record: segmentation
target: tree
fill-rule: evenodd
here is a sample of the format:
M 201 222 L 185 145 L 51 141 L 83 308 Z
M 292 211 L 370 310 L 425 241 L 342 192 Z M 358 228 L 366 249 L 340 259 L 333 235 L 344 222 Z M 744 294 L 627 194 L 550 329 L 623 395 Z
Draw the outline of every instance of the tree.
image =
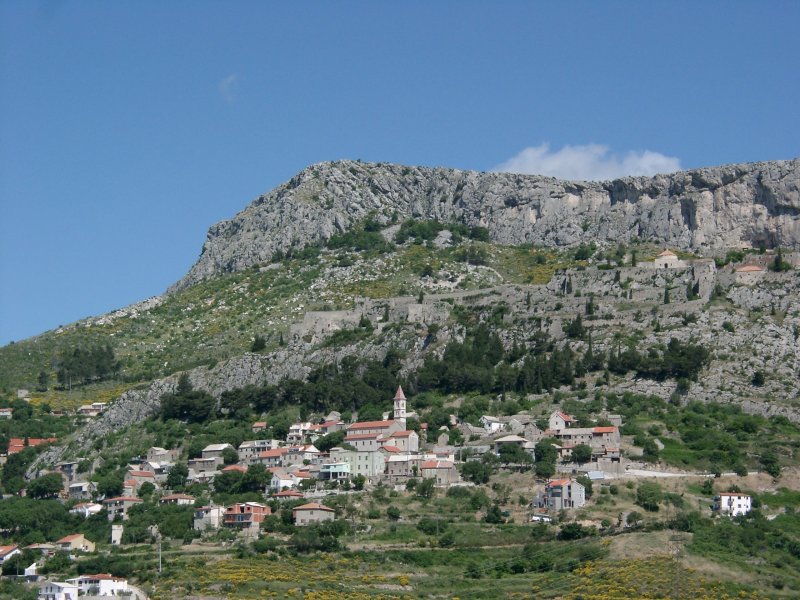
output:
M 488 464 L 482 461 L 475 460 L 471 460 L 462 464 L 460 468 L 462 477 L 469 481 L 478 485 L 488 483 L 493 472 L 493 468 Z
M 261 335 L 256 335 L 252 344 L 251 348 L 251 352 L 259 352 L 265 349 L 266 345 L 266 339 Z
M 435 480 L 432 478 L 423 478 L 421 482 L 416 485 L 416 493 L 419 498 L 429 499 L 433 497 L 435 493 Z
M 263 493 L 270 482 L 272 475 L 263 464 L 251 464 L 243 475 L 241 482 L 241 492 L 254 492 Z
M 592 456 L 592 449 L 589 445 L 583 444 L 579 444 L 572 450 L 572 460 L 578 464 L 582 464 L 586 463 L 590 461 Z
M 586 498 L 591 498 L 593 494 L 593 481 L 589 477 L 585 475 L 581 475 L 576 478 L 577 482 L 584 486 Z
M 145 499 L 151 497 L 155 490 L 155 485 L 151 482 L 145 482 L 141 484 L 141 485 L 138 491 L 138 497 Z
M 754 387 L 762 387 L 765 383 L 765 373 L 761 370 L 758 370 L 753 374 L 751 382 Z
M 124 482 L 124 473 L 121 471 L 115 471 L 102 476 L 97 483 L 97 493 L 108 498 L 118 496 L 122 493 Z
M 501 445 L 498 451 L 500 462 L 507 464 L 529 464 L 533 461 L 532 456 L 519 445 L 514 443 L 507 443 Z
M 46 371 L 42 370 L 38 376 L 37 391 L 44 392 L 48 390 L 49 380 L 49 375 Z
M 643 444 L 643 453 L 642 457 L 644 461 L 651 462 L 655 462 L 658 460 L 659 450 L 655 440 L 651 438 L 647 438 Z
M 398 521 L 401 515 L 400 510 L 396 506 L 390 505 L 386 510 L 386 514 L 389 519 L 393 521 Z
M 188 466 L 184 463 L 175 463 L 170 470 L 167 476 L 166 485 L 170 490 L 176 490 L 181 489 L 184 487 L 188 474 Z
M 486 515 L 483 520 L 487 523 L 494 524 L 501 524 L 505 523 L 505 519 L 503 518 L 501 510 L 499 505 L 495 503 L 488 508 Z
M 664 304 L 668 304 L 670 303 L 670 299 L 669 288 L 665 286 L 663 302 Z
M 760 454 L 759 460 L 764 470 L 774 478 L 780 477 L 781 468 L 777 454 L 774 449 L 770 448 Z
M 37 478 L 30 482 L 27 488 L 27 495 L 32 498 L 38 499 L 49 498 L 55 498 L 62 491 L 63 485 L 61 473 L 50 473 Z
M 366 478 L 363 474 L 359 474 L 352 478 L 353 487 L 355 491 L 359 491 L 363 490 L 366 482 Z
M 322 453 L 327 453 L 332 448 L 341 445 L 346 435 L 346 431 L 342 430 L 333 432 L 319 438 L 314 442 L 314 446 Z
M 226 447 L 222 453 L 223 463 L 226 465 L 232 465 L 238 463 L 239 459 L 238 452 L 234 448 L 230 447 Z
M 535 467 L 535 472 L 537 476 L 544 478 L 552 477 L 555 473 L 555 466 L 558 455 L 556 447 L 549 440 L 540 440 L 536 445 L 534 449 Z
M 649 512 L 655 512 L 659 510 L 659 504 L 663 498 L 663 492 L 661 486 L 654 482 L 644 482 L 638 486 L 636 494 L 636 503 Z

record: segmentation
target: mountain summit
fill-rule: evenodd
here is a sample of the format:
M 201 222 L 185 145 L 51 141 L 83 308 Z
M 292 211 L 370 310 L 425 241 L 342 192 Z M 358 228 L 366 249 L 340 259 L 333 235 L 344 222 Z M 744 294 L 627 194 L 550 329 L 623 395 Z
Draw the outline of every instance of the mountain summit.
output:
M 169 291 L 184 289 L 217 274 L 239 271 L 271 260 L 274 254 L 321 243 L 370 216 L 383 224 L 410 218 L 456 221 L 487 228 L 492 242 L 503 244 L 532 244 L 547 247 L 568 247 L 591 242 L 602 244 L 645 240 L 705 255 L 724 249 L 753 246 L 800 248 L 800 159 L 791 160 L 722 166 L 647 177 L 628 177 L 606 182 L 563 181 L 548 177 L 342 161 L 315 164 L 303 170 L 288 182 L 257 198 L 239 214 L 210 228 L 198 262 Z

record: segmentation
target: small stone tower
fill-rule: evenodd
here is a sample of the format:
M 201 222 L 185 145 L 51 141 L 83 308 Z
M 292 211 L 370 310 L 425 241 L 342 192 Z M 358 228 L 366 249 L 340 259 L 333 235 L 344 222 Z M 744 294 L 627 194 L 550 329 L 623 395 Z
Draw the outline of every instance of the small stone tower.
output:
M 400 422 L 405 429 L 406 417 L 406 398 L 401 386 L 399 386 L 393 400 L 394 406 L 393 419 Z

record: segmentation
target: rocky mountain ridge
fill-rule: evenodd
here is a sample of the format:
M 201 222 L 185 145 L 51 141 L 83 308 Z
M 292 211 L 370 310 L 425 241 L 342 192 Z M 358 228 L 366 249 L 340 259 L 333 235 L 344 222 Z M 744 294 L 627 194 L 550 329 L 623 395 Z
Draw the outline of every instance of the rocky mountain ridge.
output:
M 411 218 L 464 222 L 468 225 L 486 227 L 494 243 L 513 245 L 526 243 L 548 247 L 565 247 L 592 242 L 601 244 L 647 240 L 703 255 L 745 246 L 800 248 L 800 159 L 723 166 L 648 177 L 628 177 L 606 182 L 569 182 L 548 177 L 343 161 L 315 164 L 303 170 L 288 182 L 259 197 L 235 217 L 210 227 L 199 261 L 169 291 L 181 290 L 220 273 L 233 272 L 270 261 L 275 253 L 321 243 L 370 216 L 383 223 Z

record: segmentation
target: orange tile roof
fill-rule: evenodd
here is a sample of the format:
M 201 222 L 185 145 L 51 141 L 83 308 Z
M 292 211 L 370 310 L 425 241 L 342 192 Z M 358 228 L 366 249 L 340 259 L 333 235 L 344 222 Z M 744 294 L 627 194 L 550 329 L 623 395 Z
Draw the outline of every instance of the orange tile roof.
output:
M 235 465 L 230 465 L 223 468 L 222 471 L 225 472 L 230 472 L 234 471 L 243 473 L 247 472 L 247 468 L 241 465 L 239 465 L 233 464 Z
M 560 487 L 565 485 L 569 485 L 572 481 L 569 479 L 561 479 L 557 480 L 554 480 L 549 482 L 546 486 L 547 487 Z
M 604 433 L 615 433 L 619 429 L 615 426 L 601 426 L 599 427 L 594 427 L 591 432 L 601 434 Z
M 394 421 L 392 420 L 388 420 L 384 421 L 375 421 L 359 422 L 351 424 L 347 429 L 350 430 L 368 429 L 383 428 L 387 428 L 393 425 Z
M 288 453 L 288 449 L 284 448 L 276 448 L 278 449 L 267 450 L 259 453 L 258 458 L 269 458 L 280 457 Z
M 312 503 L 305 504 L 294 508 L 293 511 L 304 510 L 320 510 L 332 512 L 335 512 L 335 510 L 331 508 L 321 504 L 312 502 Z
M 382 434 L 374 433 L 367 433 L 365 434 L 351 434 L 344 437 L 345 441 L 350 440 L 360 440 L 375 439 Z
M 455 465 L 450 461 L 431 460 L 423 462 L 420 466 L 421 469 L 448 469 L 453 467 Z
M 398 431 L 393 433 L 390 437 L 395 437 L 400 438 L 405 437 L 409 437 L 414 433 L 416 433 L 412 430 L 404 430 L 402 431 Z

